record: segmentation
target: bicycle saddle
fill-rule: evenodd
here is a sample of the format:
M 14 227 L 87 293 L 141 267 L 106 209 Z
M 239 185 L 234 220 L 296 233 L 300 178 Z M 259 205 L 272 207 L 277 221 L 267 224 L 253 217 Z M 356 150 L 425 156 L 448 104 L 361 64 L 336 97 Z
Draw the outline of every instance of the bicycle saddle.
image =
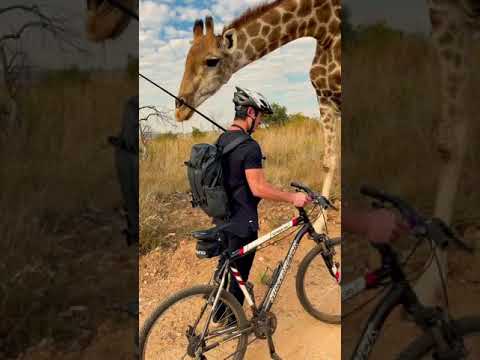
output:
M 192 232 L 192 236 L 196 239 L 199 240 L 213 242 L 218 240 L 219 238 L 219 232 L 223 231 L 230 224 L 221 224 L 223 225 L 216 226 L 212 228 L 204 230 L 200 230 Z

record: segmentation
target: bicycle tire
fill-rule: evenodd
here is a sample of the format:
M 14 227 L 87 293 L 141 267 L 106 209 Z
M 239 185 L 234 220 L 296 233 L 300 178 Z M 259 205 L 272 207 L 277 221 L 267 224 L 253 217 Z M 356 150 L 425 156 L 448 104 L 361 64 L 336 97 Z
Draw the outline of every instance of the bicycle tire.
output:
M 217 287 L 210 285 L 199 285 L 178 292 L 174 294 L 161 303 L 151 314 L 146 320 L 140 331 L 139 340 L 139 360 L 151 360 L 144 357 L 145 345 L 150 331 L 159 318 L 172 306 L 176 303 L 189 297 L 202 294 L 208 297 Z M 220 298 L 222 302 L 230 308 L 234 313 L 240 328 L 245 328 L 248 324 L 243 308 L 238 302 L 235 297 L 226 291 L 222 291 Z M 247 348 L 248 334 L 243 334 L 239 339 L 237 347 L 237 354 L 231 359 L 236 360 L 243 360 Z
M 300 264 L 297 272 L 296 281 L 296 289 L 297 295 L 301 304 L 306 311 L 312 316 L 320 321 L 332 324 L 341 324 L 341 314 L 335 315 L 330 314 L 317 310 L 308 299 L 305 289 L 305 277 L 307 270 L 313 259 L 321 253 L 321 246 L 316 246 L 311 249 L 303 259 Z M 332 244 L 336 247 L 341 244 L 341 239 L 334 239 Z
M 427 334 L 424 334 L 413 341 L 395 358 L 398 360 L 418 360 L 427 355 L 432 349 L 434 345 L 433 339 Z M 458 330 L 461 337 L 472 335 L 476 335 L 480 338 L 480 316 L 473 317 L 468 317 L 453 321 Z M 478 360 L 478 357 L 474 358 Z

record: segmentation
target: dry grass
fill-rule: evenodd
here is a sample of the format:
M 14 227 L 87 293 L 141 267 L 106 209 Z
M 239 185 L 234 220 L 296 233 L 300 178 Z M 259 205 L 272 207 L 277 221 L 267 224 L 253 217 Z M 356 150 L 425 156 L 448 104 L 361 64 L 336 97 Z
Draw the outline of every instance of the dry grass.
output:
M 113 160 L 113 150 L 106 145 L 106 137 L 118 132 L 122 108 L 117 105 L 136 91 L 136 82 L 125 81 L 124 74 L 97 74 L 96 80 L 63 78 L 59 77 L 31 85 L 21 94 L 19 106 L 21 125 L 9 134 L 2 133 L 0 139 L 0 204 L 0 252 L 2 256 L 0 263 L 0 336 L 8 334 L 3 345 L 12 349 L 34 340 L 38 336 L 45 336 L 50 330 L 50 321 L 56 321 L 58 314 L 51 313 L 45 305 L 52 301 L 56 304 L 65 294 L 60 293 L 63 285 L 75 281 L 73 274 L 52 272 L 52 268 L 61 263 L 63 256 L 65 261 L 71 261 L 65 249 L 77 245 L 65 242 L 63 235 L 67 229 L 62 229 L 62 223 L 88 208 L 100 209 L 120 206 L 120 197 Z

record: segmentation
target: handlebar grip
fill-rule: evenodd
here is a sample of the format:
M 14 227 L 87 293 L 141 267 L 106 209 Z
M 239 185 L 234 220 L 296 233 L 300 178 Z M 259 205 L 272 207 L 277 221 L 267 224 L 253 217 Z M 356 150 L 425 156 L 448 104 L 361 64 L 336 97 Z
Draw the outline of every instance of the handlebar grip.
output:
M 366 185 L 362 185 L 360 189 L 360 193 L 367 196 L 378 199 L 379 200 L 386 200 L 387 198 L 387 196 L 381 191 L 373 187 Z
M 306 187 L 303 184 L 299 183 L 294 181 L 293 183 L 292 181 L 290 185 L 293 187 L 300 188 L 298 189 L 303 189 Z

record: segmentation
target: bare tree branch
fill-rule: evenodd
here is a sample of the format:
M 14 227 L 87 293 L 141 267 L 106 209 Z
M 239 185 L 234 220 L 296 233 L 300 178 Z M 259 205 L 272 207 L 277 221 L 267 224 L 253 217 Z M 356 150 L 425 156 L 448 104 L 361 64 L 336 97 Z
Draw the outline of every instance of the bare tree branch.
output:
M 46 32 L 50 33 L 55 38 L 59 41 L 60 47 L 64 50 L 62 45 L 65 44 L 81 52 L 86 52 L 75 40 L 78 36 L 72 32 L 74 31 L 69 30 L 67 25 L 68 23 L 66 19 L 50 16 L 45 13 L 36 5 L 29 6 L 21 5 L 16 5 L 0 9 L 0 15 L 13 11 L 20 11 L 32 15 L 36 20 L 29 21 L 24 24 L 15 32 L 3 35 L 0 39 L 0 44 L 9 40 L 19 40 L 25 31 L 31 28 L 39 28 Z
M 139 111 L 147 109 L 148 111 L 145 116 L 140 118 L 140 122 L 143 121 L 147 122 L 151 117 L 154 117 L 170 126 L 174 127 L 178 126 L 175 123 L 171 121 L 171 116 L 170 116 L 168 111 L 159 110 L 156 106 L 152 105 L 150 105 L 140 106 Z

